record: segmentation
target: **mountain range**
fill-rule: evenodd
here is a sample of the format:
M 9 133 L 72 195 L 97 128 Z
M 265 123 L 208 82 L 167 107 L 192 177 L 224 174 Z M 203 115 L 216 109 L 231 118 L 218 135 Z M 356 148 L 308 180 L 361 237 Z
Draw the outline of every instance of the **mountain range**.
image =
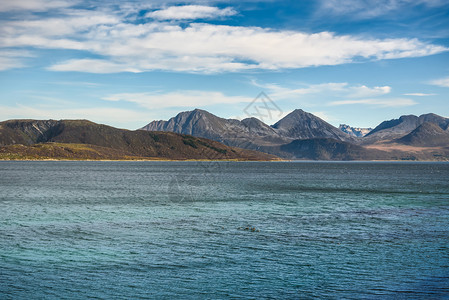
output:
M 124 130 L 83 120 L 12 120 L 0 122 L 0 159 L 152 159 L 185 160 L 191 159 L 262 160 L 292 159 L 309 160 L 436 160 L 445 161 L 449 160 L 449 119 L 435 114 L 425 114 L 420 116 L 408 115 L 382 122 L 372 130 L 352 127 L 344 124 L 337 128 L 314 115 L 298 108 L 274 124 L 269 126 L 256 118 L 248 118 L 241 120 L 220 118 L 204 110 L 196 109 L 192 111 L 182 112 L 167 121 L 154 121 L 138 130 Z
M 276 123 L 270 126 L 255 118 L 249 118 L 241 120 L 221 118 L 203 110 L 197 109 L 192 111 L 182 112 L 167 121 L 154 121 L 143 127 L 142 130 L 153 131 L 165 131 L 202 137 L 218 141 L 226 145 L 261 151 L 287 159 L 350 160 L 447 160 L 449 156 L 449 119 L 431 113 L 419 116 L 409 115 L 383 122 L 371 130 L 367 129 L 353 128 L 347 125 L 337 128 L 316 116 L 300 109 L 295 110 Z
M 449 119 L 441 116 L 431 113 L 418 116 L 412 115 L 408 115 L 402 116 L 398 119 L 395 119 L 383 122 L 376 127 L 365 136 L 363 140 L 364 143 L 367 144 L 384 140 L 391 140 L 398 139 L 410 133 L 425 123 L 430 123 L 435 125 L 439 127 L 443 130 L 448 130 L 449 123 Z
M 0 123 L 0 159 L 91 159 L 96 160 L 100 159 L 121 160 L 151 159 L 182 160 L 192 159 L 237 160 L 278 160 L 275 156 L 255 151 L 226 146 L 218 142 L 189 135 L 178 134 L 169 132 L 151 132 L 139 130 L 133 131 L 120 129 L 83 120 L 11 120 Z

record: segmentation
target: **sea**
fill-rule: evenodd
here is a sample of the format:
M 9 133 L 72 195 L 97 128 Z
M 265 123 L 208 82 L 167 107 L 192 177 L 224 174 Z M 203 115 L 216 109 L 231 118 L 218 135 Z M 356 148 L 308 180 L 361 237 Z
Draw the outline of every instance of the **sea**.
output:
M 0 299 L 449 299 L 449 163 L 425 162 L 210 162 L 202 161 L 169 162 L 81 161 L 0 161 Z

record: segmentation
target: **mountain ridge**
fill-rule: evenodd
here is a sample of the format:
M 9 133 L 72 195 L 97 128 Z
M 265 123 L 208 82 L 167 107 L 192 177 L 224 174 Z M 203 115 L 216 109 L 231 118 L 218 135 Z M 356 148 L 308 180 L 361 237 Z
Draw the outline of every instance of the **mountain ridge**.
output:
M 346 124 L 340 124 L 339 127 L 340 130 L 354 137 L 363 137 L 373 130 L 373 128 L 368 128 L 352 127 Z
M 419 146 L 432 146 L 430 147 L 439 146 L 446 146 L 449 139 L 449 131 L 443 129 L 437 125 L 429 122 L 425 122 L 420 125 L 410 133 L 406 135 L 401 138 L 396 140 L 396 142 L 401 143 L 408 145 Z
M 343 141 L 352 141 L 353 138 L 320 118 L 310 113 L 306 112 L 301 109 L 296 109 L 270 127 L 277 130 L 278 134 L 293 139 L 329 138 L 331 138 Z
M 161 120 L 151 122 L 140 130 L 132 130 L 120 129 L 86 120 L 39 120 L 23 119 L 0 122 L 0 159 L 38 157 L 70 159 L 159 159 L 179 160 L 197 159 L 268 160 L 278 159 L 277 156 L 287 159 L 344 160 L 449 160 L 449 119 L 432 113 L 420 115 L 404 115 L 398 118 L 382 122 L 364 137 L 353 137 L 312 114 L 299 109 L 295 110 L 271 126 L 254 117 L 250 117 L 242 120 L 221 118 L 201 109 L 196 109 L 192 111 L 182 112 L 166 121 Z
M 275 156 L 250 150 L 226 146 L 216 141 L 185 135 L 168 132 L 151 132 L 140 130 L 132 131 L 95 123 L 87 120 L 8 120 L 0 123 L 0 153 L 2 158 L 14 157 L 15 151 L 25 157 L 29 156 L 34 157 L 44 156 L 48 158 L 61 158 L 66 159 L 70 157 L 81 160 L 82 156 L 79 152 L 70 154 L 79 148 L 72 145 L 85 145 L 86 158 L 103 159 L 158 159 L 181 160 L 191 159 L 236 160 L 277 160 Z M 46 149 L 37 145 L 48 145 Z M 14 147 L 20 144 L 24 147 Z M 93 155 L 96 151 L 99 155 Z
M 242 120 L 220 118 L 204 110 L 196 109 L 191 111 L 181 112 L 175 116 L 166 121 L 154 121 L 141 128 L 142 130 L 155 131 L 167 131 L 207 138 L 221 142 L 226 145 L 267 152 L 274 155 L 280 155 L 278 146 L 289 143 L 296 139 L 319 138 L 332 138 L 344 141 L 352 141 L 355 139 L 339 130 L 323 120 L 311 114 L 299 109 L 292 112 L 288 115 L 278 122 L 271 126 L 253 117 L 246 118 Z M 300 124 L 294 121 L 299 119 L 302 120 Z
M 285 143 L 288 139 L 280 137 L 272 128 L 256 118 L 246 118 L 241 121 L 234 119 L 226 119 L 218 117 L 204 110 L 196 109 L 191 111 L 182 112 L 166 121 L 154 121 L 141 128 L 142 130 L 153 131 L 167 131 L 196 136 L 212 139 L 223 143 L 226 145 L 256 150 L 267 143 L 272 144 L 280 144 Z
M 226 119 L 218 117 L 206 111 L 196 109 L 192 111 L 182 112 L 166 121 L 153 121 L 141 129 L 148 130 L 165 130 L 191 134 L 195 136 L 205 137 L 216 140 L 228 145 L 261 151 L 289 159 L 325 159 L 376 159 L 408 159 L 412 157 L 419 159 L 432 159 L 449 158 L 446 152 L 449 148 L 449 142 L 443 134 L 433 138 L 439 140 L 432 142 L 429 138 L 418 147 L 428 147 L 428 150 L 405 148 L 398 145 L 405 144 L 405 140 L 399 140 L 426 122 L 438 125 L 441 129 L 449 131 L 449 119 L 431 113 L 418 116 L 410 115 L 404 115 L 397 119 L 382 122 L 372 130 L 364 136 L 358 137 L 333 126 L 316 116 L 301 109 L 296 109 L 274 124 L 270 126 L 255 118 L 248 118 L 241 121 L 233 119 Z M 341 155 L 344 148 L 353 154 L 347 156 Z M 439 149 L 431 149 L 430 145 L 438 145 Z M 410 146 L 418 145 L 415 140 Z M 346 129 L 355 130 L 347 125 Z M 301 153 L 298 149 L 308 152 Z M 327 148 L 327 154 L 322 151 Z M 379 145 L 374 148 L 370 145 Z M 394 147 L 389 144 L 396 143 Z M 414 155 L 409 155 L 411 150 Z M 421 133 L 421 137 L 425 134 Z
M 377 126 L 369 133 L 365 137 L 365 143 L 371 143 L 377 140 L 392 140 L 400 138 L 405 135 L 410 133 L 414 130 L 419 126 L 426 122 L 432 123 L 437 125 L 444 130 L 449 126 L 449 118 L 445 118 L 440 116 L 433 113 L 427 113 L 419 116 L 411 115 L 405 115 L 401 116 L 397 119 L 388 120 L 381 123 Z

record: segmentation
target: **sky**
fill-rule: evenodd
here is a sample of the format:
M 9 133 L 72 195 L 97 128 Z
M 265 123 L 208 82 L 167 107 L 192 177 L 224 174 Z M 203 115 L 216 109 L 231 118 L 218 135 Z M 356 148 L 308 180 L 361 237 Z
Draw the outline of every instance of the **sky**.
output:
M 383 121 L 409 114 L 419 115 L 432 112 L 449 118 L 449 0 L 297 0 L 233 1 L 205 0 L 191 1 L 161 0 L 149 1 L 113 0 L 103 1 L 81 0 L 0 0 L 0 120 L 17 119 L 84 119 L 121 128 L 136 130 L 154 120 L 166 120 L 180 112 L 200 108 L 224 118 L 244 118 L 249 115 L 247 109 L 263 91 L 277 110 L 265 123 L 272 124 L 296 108 L 311 112 L 335 126 L 343 123 L 356 127 L 374 127 Z

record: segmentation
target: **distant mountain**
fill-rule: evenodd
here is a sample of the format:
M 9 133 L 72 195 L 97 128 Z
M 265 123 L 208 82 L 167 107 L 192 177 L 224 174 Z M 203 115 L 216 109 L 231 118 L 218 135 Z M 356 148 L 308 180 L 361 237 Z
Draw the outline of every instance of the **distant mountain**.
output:
M 443 160 L 449 158 L 449 144 L 441 133 L 431 141 L 425 137 L 430 129 L 427 124 L 414 134 L 415 138 L 404 138 L 425 122 L 435 124 L 444 131 L 448 128 L 449 119 L 433 114 L 428 114 L 420 116 L 403 116 L 398 119 L 383 122 L 374 129 L 354 128 L 347 125 L 341 125 L 339 129 L 317 117 L 300 109 L 295 110 L 276 123 L 270 126 L 253 117 L 241 121 L 232 119 L 223 119 L 203 110 L 195 109 L 196 110 L 180 113 L 167 121 L 153 121 L 142 129 L 150 131 L 168 131 L 208 138 L 221 142 L 227 145 L 256 150 L 276 155 L 288 159 L 349 160 L 411 160 Z M 420 143 L 424 146 L 437 145 L 443 145 L 441 149 L 437 151 L 431 147 L 427 150 L 412 148 Z
M 429 147 L 430 146 L 449 146 L 449 130 L 444 130 L 439 126 L 433 123 L 425 122 L 410 133 L 401 138 L 396 140 L 396 142 L 408 145 Z
M 44 120 L 40 121 L 36 120 L 9 120 L 11 121 L 0 122 L 0 146 L 3 146 L 15 144 L 31 145 L 32 144 L 44 142 L 48 140 L 52 136 L 57 134 L 60 129 L 59 122 L 54 120 Z
M 324 138 L 331 138 L 343 141 L 352 141 L 353 139 L 347 134 L 312 114 L 304 111 L 300 109 L 296 109 L 285 117 L 272 126 L 280 136 L 292 139 L 301 139 Z
M 120 129 L 83 120 L 13 120 L 0 122 L 0 159 L 56 158 L 63 159 L 171 159 L 175 160 L 196 159 L 271 160 L 277 156 L 287 159 L 346 160 L 449 160 L 449 119 L 433 114 L 427 114 L 419 116 L 409 115 L 383 122 L 363 137 L 353 136 L 364 133 L 362 129 L 343 125 L 337 128 L 310 113 L 297 109 L 276 123 L 270 126 L 255 118 L 240 120 L 220 118 L 204 110 L 197 109 L 181 113 L 167 121 L 153 121 L 141 130 L 132 131 Z
M 182 112 L 167 121 L 154 121 L 143 127 L 142 130 L 153 131 L 161 131 L 172 132 L 206 138 L 221 142 L 227 145 L 232 146 L 240 147 L 248 149 L 258 149 L 260 146 L 286 143 L 288 139 L 279 136 L 275 130 L 259 120 L 255 118 L 248 118 L 241 121 L 233 119 L 223 119 L 203 110 L 197 109 L 192 111 Z
M 141 130 L 133 131 L 120 129 L 83 120 L 46 120 L 42 121 L 36 120 L 13 120 L 0 123 L 0 158 L 39 158 L 104 159 L 172 159 L 176 160 L 193 159 L 215 159 L 258 160 L 271 160 L 277 158 L 268 154 L 226 146 L 218 142 L 207 139 L 167 132 L 150 132 Z
M 371 143 L 381 141 L 387 141 L 397 139 L 402 137 L 410 133 L 414 130 L 419 126 L 426 122 L 434 124 L 438 126 L 444 130 L 448 128 L 449 124 L 449 118 L 442 117 L 435 114 L 430 113 L 428 114 L 424 114 L 420 116 L 410 115 L 402 116 L 398 119 L 388 120 L 390 121 L 385 121 L 380 124 L 364 137 L 364 144 Z
M 220 118 L 204 110 L 196 109 L 194 111 L 182 112 L 167 121 L 154 121 L 142 128 L 143 130 L 154 131 L 167 131 L 207 138 L 221 142 L 227 145 L 263 151 L 277 155 L 279 155 L 275 147 L 289 143 L 296 139 L 321 138 L 333 138 L 338 140 L 351 141 L 353 138 L 319 118 L 311 114 L 298 109 L 294 111 L 272 126 L 270 126 L 255 118 L 248 118 L 241 121 L 233 119 L 226 119 Z
M 339 129 L 344 132 L 354 137 L 363 137 L 369 133 L 371 130 L 372 132 L 372 128 L 362 128 L 352 127 L 348 125 L 344 124 L 340 124 Z
M 314 139 L 296 140 L 280 147 L 281 150 L 291 154 L 297 159 L 324 160 L 381 160 L 385 159 L 387 160 L 392 159 L 392 155 L 383 151 L 366 149 L 364 147 L 346 142 L 328 138 Z

